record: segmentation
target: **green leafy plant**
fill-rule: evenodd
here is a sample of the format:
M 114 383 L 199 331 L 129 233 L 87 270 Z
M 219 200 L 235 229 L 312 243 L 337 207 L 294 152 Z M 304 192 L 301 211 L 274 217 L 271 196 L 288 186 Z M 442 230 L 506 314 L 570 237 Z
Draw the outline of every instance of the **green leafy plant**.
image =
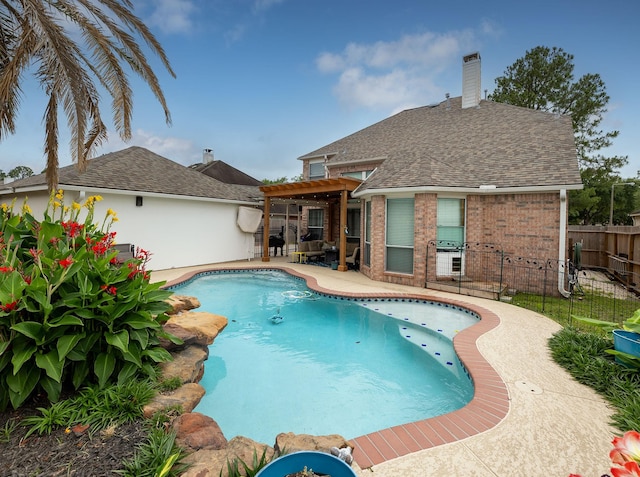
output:
M 0 411 L 10 404 L 16 409 L 34 393 L 45 392 L 51 402 L 57 402 L 64 384 L 76 389 L 94 383 L 102 389 L 113 383 L 124 383 L 139 376 L 154 376 L 156 363 L 172 359 L 170 355 L 160 344 L 160 337 L 180 341 L 162 331 L 162 323 L 168 319 L 166 298 L 172 293 L 160 288 L 163 283 L 151 283 L 146 268 L 150 254 L 139 248 L 134 259 L 119 263 L 114 245 L 115 233 L 109 229 L 117 219 L 115 212 L 109 208 L 101 224 L 94 223 L 94 204 L 102 198 L 95 196 L 89 197 L 83 205 L 74 202 L 69 206 L 64 206 L 64 193 L 59 191 L 51 197 L 42 221 L 36 220 L 25 201 L 19 214 L 13 211 L 15 204 L 3 204 L 0 213 L 0 387 L 8 391 L 0 394 Z
M 34 433 L 41 435 L 49 433 L 59 427 L 70 427 L 76 424 L 88 425 L 91 433 L 107 428 L 112 425 L 119 425 L 136 421 L 143 418 L 142 408 L 155 396 L 155 386 L 150 380 L 144 380 L 109 386 L 104 389 L 99 389 L 96 385 L 83 389 L 74 397 L 51 404 L 48 408 L 38 408 L 41 414 L 25 417 L 20 424 L 29 427 L 25 438 Z
M 179 461 L 186 455 L 183 450 L 175 444 L 175 432 L 167 432 L 160 428 L 153 428 L 150 433 L 148 440 L 138 445 L 137 450 L 133 458 L 124 462 L 124 470 L 116 472 L 126 477 L 176 477 L 180 475 L 188 468 Z
M 549 341 L 549 345 L 553 359 L 570 373 L 577 381 L 590 387 L 607 399 L 613 406 L 612 424 L 622 431 L 640 429 L 640 374 L 634 369 L 617 365 L 611 355 L 606 351 L 612 347 L 610 338 L 598 334 L 578 330 L 568 326 L 556 333 Z
M 576 320 L 582 323 L 594 326 L 602 330 L 607 333 L 611 333 L 615 330 L 620 329 L 620 325 L 616 323 L 586 317 L 576 316 L 571 316 Z M 613 349 L 610 349 L 605 352 L 614 355 L 624 363 L 625 365 L 640 369 L 640 358 L 628 353 Z M 637 309 L 630 318 L 626 319 L 622 324 L 622 329 L 637 334 L 638 339 L 640 340 L 640 309 Z
M 0 428 L 0 443 L 10 443 L 12 433 L 14 432 L 18 425 L 15 419 L 10 419 L 5 422 L 4 427 Z
M 237 457 L 231 460 L 227 460 L 227 473 L 228 477 L 255 477 L 260 470 L 268 464 L 270 460 L 266 455 L 267 448 L 265 447 L 260 457 L 259 458 L 256 451 L 253 452 L 252 464 L 250 465 L 246 463 L 241 459 Z M 220 472 L 220 477 L 224 474 L 222 468 Z

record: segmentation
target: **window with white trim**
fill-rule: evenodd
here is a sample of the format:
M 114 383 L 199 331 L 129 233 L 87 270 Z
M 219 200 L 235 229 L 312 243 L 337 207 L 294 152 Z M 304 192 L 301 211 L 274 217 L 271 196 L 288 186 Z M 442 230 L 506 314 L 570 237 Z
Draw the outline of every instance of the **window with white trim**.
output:
M 341 176 L 345 177 L 349 177 L 361 180 L 364 180 L 369 177 L 369 175 L 374 171 L 372 170 L 364 170 L 366 171 L 348 172 L 341 173 Z
M 324 160 L 320 160 L 318 161 L 309 161 L 309 180 L 320 179 L 325 179 L 325 167 Z
M 401 199 L 387 199 L 386 208 L 386 260 L 385 271 L 411 274 L 413 274 L 414 242 L 414 198 L 403 198 Z
M 437 203 L 437 247 L 440 249 L 447 249 L 461 247 L 465 240 L 465 199 L 451 198 L 438 198 Z

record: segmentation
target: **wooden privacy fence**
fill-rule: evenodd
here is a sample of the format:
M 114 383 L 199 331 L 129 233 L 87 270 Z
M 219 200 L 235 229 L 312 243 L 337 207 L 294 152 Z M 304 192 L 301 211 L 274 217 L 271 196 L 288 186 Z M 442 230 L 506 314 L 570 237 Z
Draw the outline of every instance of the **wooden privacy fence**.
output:
M 640 226 L 570 226 L 568 230 L 569 243 L 572 251 L 576 244 L 581 244 L 581 262 L 582 268 L 604 270 L 613 275 L 630 290 L 636 293 L 640 293 L 640 284 L 637 279 L 640 275 Z

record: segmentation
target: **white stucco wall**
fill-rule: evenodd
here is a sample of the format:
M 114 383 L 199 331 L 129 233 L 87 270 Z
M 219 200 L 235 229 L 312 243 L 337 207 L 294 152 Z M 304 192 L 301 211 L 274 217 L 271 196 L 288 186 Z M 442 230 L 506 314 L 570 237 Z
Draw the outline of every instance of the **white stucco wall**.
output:
M 201 199 L 187 199 L 162 196 L 143 196 L 143 206 L 136 207 L 136 196 L 101 192 L 87 192 L 84 198 L 80 198 L 78 191 L 65 191 L 65 204 L 70 205 L 73 199 L 82 204 L 89 195 L 101 195 L 103 200 L 95 204 L 95 222 L 101 224 L 109 207 L 117 213 L 118 220 L 111 229 L 117 233 L 116 243 L 131 243 L 152 253 L 148 267 L 152 270 L 158 270 L 188 266 L 248 259 L 253 257 L 254 243 L 254 234 L 242 232 L 236 223 L 239 204 L 224 203 Z M 37 219 L 41 219 L 48 200 L 48 195 L 40 192 L 30 192 L 28 196 L 28 203 Z M 15 208 L 19 210 L 23 199 L 18 197 Z M 12 197 L 1 197 L 0 201 L 9 203 Z

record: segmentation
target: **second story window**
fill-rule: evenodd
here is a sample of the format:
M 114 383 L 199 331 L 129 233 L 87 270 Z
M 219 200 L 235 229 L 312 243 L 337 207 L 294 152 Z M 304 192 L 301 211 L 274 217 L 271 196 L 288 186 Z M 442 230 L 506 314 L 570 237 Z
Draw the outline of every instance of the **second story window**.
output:
M 325 179 L 325 171 L 324 160 L 319 161 L 311 162 L 309 164 L 309 180 L 320 179 Z

